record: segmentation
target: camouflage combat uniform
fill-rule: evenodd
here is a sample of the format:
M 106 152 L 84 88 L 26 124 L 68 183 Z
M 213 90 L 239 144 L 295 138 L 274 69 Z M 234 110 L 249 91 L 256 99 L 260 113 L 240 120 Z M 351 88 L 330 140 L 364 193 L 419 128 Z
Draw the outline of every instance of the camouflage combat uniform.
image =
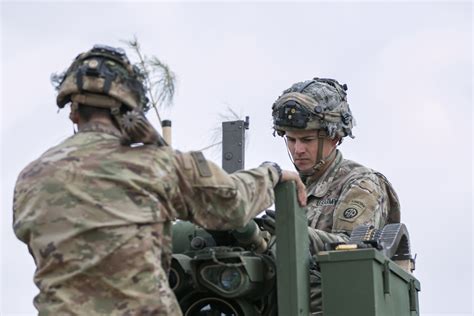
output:
M 277 170 L 267 165 L 229 175 L 212 163 L 205 160 L 201 152 L 179 153 L 167 147 L 148 145 L 131 148 L 120 144 L 120 134 L 99 124 L 89 124 L 74 135 L 46 152 L 22 171 L 17 181 L 14 197 L 14 229 L 17 237 L 27 244 L 37 266 L 34 279 L 40 291 L 33 301 L 41 315 L 182 315 L 176 299 L 168 284 L 167 275 L 171 257 L 171 221 L 177 218 L 188 220 L 210 229 L 229 229 L 241 226 L 273 202 L 273 188 L 279 180 Z
M 390 223 L 396 223 L 400 221 L 400 211 L 398 198 L 390 183 L 382 174 L 349 160 L 343 159 L 342 155 L 338 150 L 335 159 L 321 177 L 314 181 L 308 179 L 307 184 L 308 202 L 307 207 L 308 229 L 310 241 L 310 252 L 317 257 L 317 252 L 323 250 L 325 243 L 336 242 L 344 242 L 349 240 L 349 236 L 354 228 L 363 224 L 368 224 L 380 229 Z M 310 275 L 310 292 L 311 308 L 313 312 L 321 310 L 322 299 L 321 294 L 321 281 L 319 271 L 311 268 Z

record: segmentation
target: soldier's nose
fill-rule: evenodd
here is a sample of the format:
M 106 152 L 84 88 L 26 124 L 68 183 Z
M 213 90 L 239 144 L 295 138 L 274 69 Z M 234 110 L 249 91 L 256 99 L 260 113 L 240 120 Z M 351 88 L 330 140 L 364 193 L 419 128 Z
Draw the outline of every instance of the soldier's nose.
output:
M 305 148 L 304 144 L 301 144 L 303 143 L 297 141 L 295 145 L 295 152 L 296 154 L 300 154 L 305 152 Z

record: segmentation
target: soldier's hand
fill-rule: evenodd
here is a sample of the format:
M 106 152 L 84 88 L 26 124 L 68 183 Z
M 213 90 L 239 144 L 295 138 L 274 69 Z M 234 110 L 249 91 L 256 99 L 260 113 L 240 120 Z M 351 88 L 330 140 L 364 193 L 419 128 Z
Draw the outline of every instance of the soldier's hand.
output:
M 287 181 L 295 181 L 299 205 L 303 207 L 306 206 L 307 195 L 305 186 L 302 181 L 298 173 L 294 172 L 295 171 L 282 170 L 282 174 L 281 179 L 282 182 Z

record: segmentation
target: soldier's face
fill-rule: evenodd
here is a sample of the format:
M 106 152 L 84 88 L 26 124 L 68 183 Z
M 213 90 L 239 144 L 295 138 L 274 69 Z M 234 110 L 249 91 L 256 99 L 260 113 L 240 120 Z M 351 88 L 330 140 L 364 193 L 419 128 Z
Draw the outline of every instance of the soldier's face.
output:
M 302 130 L 300 131 L 290 131 L 286 132 L 286 137 L 288 148 L 296 166 L 301 172 L 310 171 L 317 161 L 318 145 L 320 141 L 324 141 L 323 150 L 323 158 L 328 155 L 337 143 L 335 141 L 328 139 L 318 139 L 318 135 L 316 130 Z

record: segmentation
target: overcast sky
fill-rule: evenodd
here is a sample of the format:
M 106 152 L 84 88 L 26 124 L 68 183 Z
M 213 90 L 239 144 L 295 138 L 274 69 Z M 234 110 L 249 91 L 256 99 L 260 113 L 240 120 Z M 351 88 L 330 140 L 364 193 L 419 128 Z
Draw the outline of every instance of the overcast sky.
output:
M 355 139 L 348 139 L 340 146 L 343 156 L 383 172 L 395 187 L 401 200 L 402 218 L 410 232 L 413 253 L 417 253 L 416 277 L 421 281 L 420 303 L 422 315 L 471 315 L 473 294 L 472 144 L 472 4 L 468 2 L 425 2 L 414 4 L 406 2 L 266 3 L 147 3 L 135 4 L 130 2 L 18 3 L 2 1 L 1 8 L 1 286 L 0 315 L 33 315 L 35 311 L 31 301 L 38 291 L 33 283 L 34 264 L 25 245 L 16 239 L 11 228 L 13 187 L 17 176 L 23 167 L 46 150 L 72 134 L 72 125 L 67 119 L 67 110 L 57 113 L 54 90 L 49 81 L 50 73 L 63 71 L 78 53 L 89 49 L 96 43 L 125 47 L 120 41 L 137 36 L 146 54 L 155 54 L 168 63 L 178 78 L 178 90 L 173 107 L 161 114 L 173 121 L 174 147 L 184 150 L 199 149 L 211 144 L 212 130 L 219 125 L 219 114 L 230 106 L 240 114 L 250 116 L 249 142 L 247 147 L 246 166 L 253 167 L 266 160 L 274 160 L 287 169 L 292 168 L 282 140 L 271 135 L 271 105 L 281 92 L 295 82 L 318 77 L 334 78 L 348 85 L 349 104 L 358 123 L 354 131 Z M 205 155 L 220 164 L 218 151 L 206 151 Z

